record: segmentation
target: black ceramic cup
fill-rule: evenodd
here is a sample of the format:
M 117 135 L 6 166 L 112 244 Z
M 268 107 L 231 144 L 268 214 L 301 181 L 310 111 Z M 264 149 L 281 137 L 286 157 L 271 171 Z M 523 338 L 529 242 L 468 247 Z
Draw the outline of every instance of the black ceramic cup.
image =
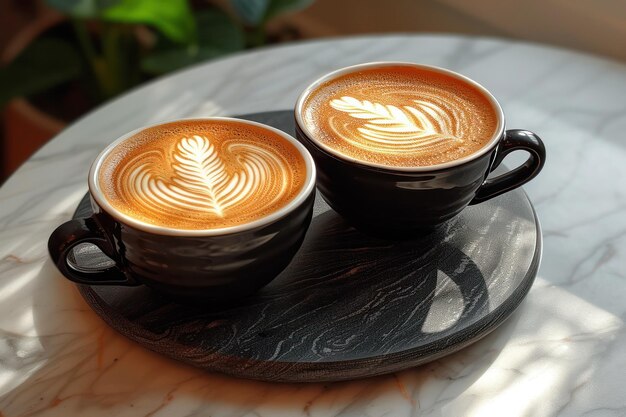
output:
M 49 238 L 48 247 L 52 260 L 65 277 L 79 284 L 132 286 L 143 284 L 175 299 L 220 304 L 249 295 L 268 283 L 287 266 L 301 245 L 311 220 L 315 193 L 316 169 L 312 158 L 305 148 L 292 137 L 274 128 L 254 122 L 227 118 L 212 118 L 252 124 L 277 133 L 293 144 L 303 156 L 307 172 L 302 190 L 286 205 L 266 216 L 252 222 L 220 229 L 196 230 L 173 229 L 144 223 L 116 210 L 106 199 L 97 181 L 102 162 L 112 149 L 143 129 L 129 133 L 111 144 L 95 160 L 89 174 L 89 193 L 94 214 L 90 217 L 68 221 L 57 228 Z M 82 243 L 93 244 L 114 261 L 115 265 L 102 270 L 84 270 L 71 261 L 73 248 Z
M 321 77 L 304 90 L 298 99 L 295 107 L 296 135 L 312 154 L 317 166 L 317 186 L 326 202 L 356 228 L 366 233 L 377 236 L 407 238 L 430 231 L 459 214 L 468 205 L 482 202 L 518 187 L 535 177 L 541 170 L 545 161 L 545 150 L 542 140 L 535 134 L 525 130 L 505 130 L 504 114 L 498 102 L 484 87 L 467 77 L 442 68 L 402 62 L 376 62 L 352 66 L 338 70 Z M 444 73 L 473 86 L 487 98 L 497 113 L 498 126 L 492 138 L 478 151 L 465 157 L 438 165 L 409 167 L 392 167 L 360 161 L 340 153 L 317 140 L 303 121 L 303 106 L 308 96 L 322 84 L 339 76 L 369 68 L 406 65 Z M 521 149 L 529 153 L 528 159 L 520 166 L 494 178 L 487 177 L 500 164 L 507 154 Z

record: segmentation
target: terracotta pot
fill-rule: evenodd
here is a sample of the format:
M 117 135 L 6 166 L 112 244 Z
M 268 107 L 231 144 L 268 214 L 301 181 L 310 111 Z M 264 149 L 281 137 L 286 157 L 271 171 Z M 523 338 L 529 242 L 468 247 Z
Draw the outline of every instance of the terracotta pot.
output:
M 3 113 L 3 137 L 2 156 L 3 176 L 7 177 L 13 172 L 37 150 L 64 128 L 65 122 L 47 114 L 38 109 L 22 98 L 17 98 L 8 103 Z
M 0 166 L 1 170 L 0 176 L 6 178 L 14 171 L 39 148 L 65 127 L 65 122 L 42 111 L 31 104 L 25 98 L 17 98 L 9 102 L 2 113 L 3 125 L 3 136 Z M 14 36 L 7 46 L 0 59 L 3 64 L 10 62 L 28 45 L 32 42 L 42 33 L 63 21 L 63 16 L 54 12 L 45 12 L 42 16 L 32 21 Z

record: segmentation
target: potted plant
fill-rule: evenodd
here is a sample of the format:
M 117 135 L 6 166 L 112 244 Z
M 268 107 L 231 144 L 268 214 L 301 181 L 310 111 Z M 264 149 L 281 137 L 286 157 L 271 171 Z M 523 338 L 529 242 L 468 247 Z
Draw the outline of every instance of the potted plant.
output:
M 147 80 L 198 62 L 264 44 L 268 41 L 267 22 L 279 14 L 307 7 L 313 0 L 232 0 L 218 4 L 188 0 L 45 0 L 51 11 L 32 23 L 14 38 L 2 57 L 0 72 L 0 108 L 4 108 L 4 141 L 2 152 L 5 176 L 9 174 L 35 150 L 72 120 L 94 107 Z

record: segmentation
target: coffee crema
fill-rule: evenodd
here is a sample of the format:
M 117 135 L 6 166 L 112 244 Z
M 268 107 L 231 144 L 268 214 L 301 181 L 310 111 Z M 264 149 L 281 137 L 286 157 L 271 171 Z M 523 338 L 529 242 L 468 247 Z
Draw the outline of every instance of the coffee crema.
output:
M 498 128 L 498 116 L 492 104 L 484 94 L 471 85 L 444 73 L 408 65 L 394 65 L 357 70 L 322 83 L 313 90 L 303 102 L 301 116 L 313 139 L 341 154 L 359 161 L 379 164 L 392 167 L 414 167 L 435 165 L 459 159 L 478 151 L 490 141 Z
M 306 161 L 296 147 L 282 136 L 267 129 L 235 121 L 215 120 L 188 120 L 169 123 L 147 128 L 135 134 L 112 149 L 102 162 L 98 175 L 98 181 L 105 197 L 115 209 L 141 222 L 169 228 L 195 230 L 223 228 L 252 222 L 279 210 L 295 197 L 303 188 L 307 175 Z

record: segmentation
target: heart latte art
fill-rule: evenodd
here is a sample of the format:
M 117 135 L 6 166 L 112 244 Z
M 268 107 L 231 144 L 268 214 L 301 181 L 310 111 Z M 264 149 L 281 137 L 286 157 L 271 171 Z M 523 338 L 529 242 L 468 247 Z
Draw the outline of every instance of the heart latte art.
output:
M 340 153 L 361 161 L 393 166 L 422 166 L 433 165 L 461 158 L 478 150 L 490 140 L 497 127 L 497 115 L 487 98 L 472 86 L 446 74 L 406 65 L 371 68 L 347 74 L 323 83 L 305 99 L 302 110 L 303 120 L 314 139 Z
M 295 197 L 302 188 L 306 177 L 305 162 L 295 146 L 274 132 L 251 125 L 228 121 L 183 121 L 145 129 L 113 150 L 105 159 L 99 177 L 100 184 L 108 201 L 119 211 L 146 223 L 181 229 L 207 229 L 228 227 L 253 221 L 277 210 Z

